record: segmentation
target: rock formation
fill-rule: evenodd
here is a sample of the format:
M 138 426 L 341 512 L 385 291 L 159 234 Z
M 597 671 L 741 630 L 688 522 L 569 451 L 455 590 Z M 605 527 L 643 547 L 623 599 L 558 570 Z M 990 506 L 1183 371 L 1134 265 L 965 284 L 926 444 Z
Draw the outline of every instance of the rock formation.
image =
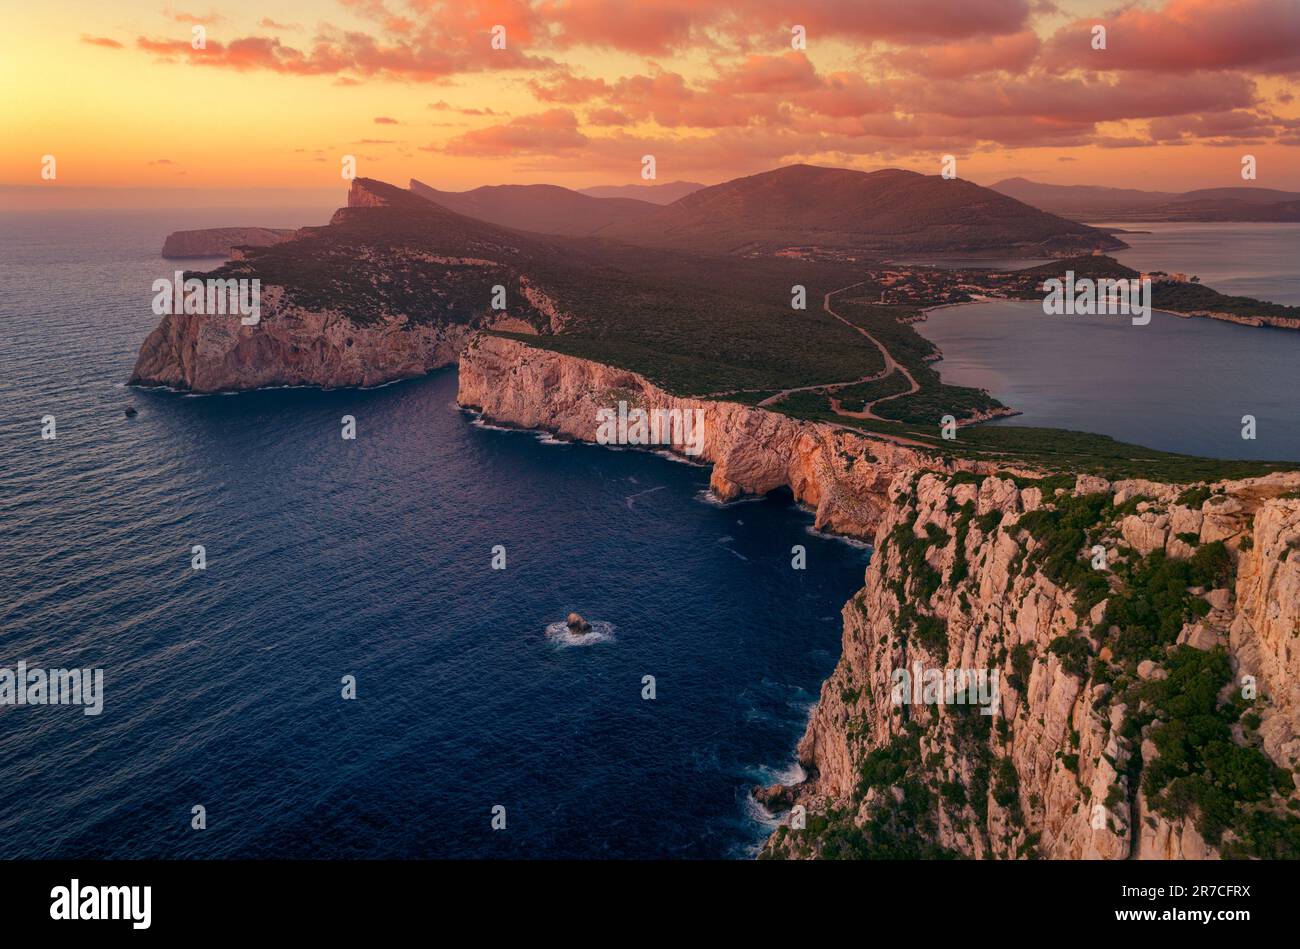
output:
M 260 322 L 246 326 L 234 315 L 166 313 L 142 346 L 129 383 L 210 392 L 290 385 L 331 387 L 376 385 L 417 376 L 454 362 L 473 328 L 497 326 L 517 332 L 550 332 L 564 317 L 544 291 L 513 265 L 518 249 L 499 246 L 497 230 L 453 214 L 393 187 L 357 178 L 349 194 L 349 206 L 338 211 L 327 227 L 301 229 L 292 241 L 236 254 L 234 260 L 204 277 L 260 280 Z M 511 305 L 505 310 L 490 309 L 491 288 L 495 283 L 511 289 Z
M 587 621 L 579 614 L 575 612 L 570 612 L 567 617 L 566 622 L 566 626 L 570 633 L 577 635 L 583 635 L 591 632 L 592 628 L 591 624 Z
M 265 247 L 289 240 L 297 233 L 296 229 L 256 227 L 221 227 L 215 228 L 175 231 L 166 237 L 161 253 L 162 257 L 170 259 L 231 257 L 236 247 Z
M 724 500 L 785 487 L 816 512 L 816 527 L 874 542 L 864 587 L 844 606 L 843 656 L 821 693 L 797 752 L 809 779 L 793 788 L 758 789 L 755 797 L 776 811 L 800 802 L 816 818 L 805 832 L 779 828 L 764 856 L 817 856 L 847 845 L 886 849 L 906 839 L 912 856 L 944 852 L 992 858 L 1200 858 L 1255 853 L 1273 839 L 1251 820 L 1285 822 L 1285 803 L 1299 800 L 1290 771 L 1300 765 L 1300 588 L 1300 531 L 1300 471 L 1200 487 L 991 469 L 987 463 L 943 460 L 926 452 L 827 424 L 797 421 L 746 405 L 672 397 L 634 373 L 492 336 L 477 336 L 461 357 L 459 401 L 495 420 L 593 441 L 599 410 L 623 398 L 647 409 L 702 409 L 705 427 L 701 460 L 712 461 L 711 490 Z M 1236 790 L 1228 798 L 1238 822 L 1209 827 L 1198 805 L 1178 805 L 1170 788 L 1142 780 L 1170 739 L 1169 714 L 1145 687 L 1168 683 L 1198 657 L 1232 675 L 1219 700 L 1224 709 L 1252 682 L 1258 693 L 1232 730 L 1232 741 L 1267 785 L 1249 802 Z M 1137 650 L 1113 616 L 1147 565 L 1217 561 L 1224 585 L 1181 592 L 1176 640 L 1116 659 L 1116 651 Z M 891 687 L 895 671 L 917 667 L 995 670 L 1000 677 L 995 716 L 949 704 L 899 704 Z M 1048 531 L 1055 511 L 1095 510 L 1087 541 L 1053 560 Z M 1094 540 L 1111 563 L 1100 582 L 1070 569 L 1074 561 L 1086 572 Z

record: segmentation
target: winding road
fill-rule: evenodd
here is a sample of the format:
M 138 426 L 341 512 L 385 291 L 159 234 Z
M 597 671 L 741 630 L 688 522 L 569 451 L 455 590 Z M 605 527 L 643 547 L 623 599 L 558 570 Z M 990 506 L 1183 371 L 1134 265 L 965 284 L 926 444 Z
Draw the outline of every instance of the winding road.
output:
M 883 370 L 853 380 L 789 388 L 780 391 L 758 403 L 759 408 L 769 406 L 797 392 L 820 391 L 829 394 L 850 386 L 880 380 L 896 372 L 901 373 L 910 385 L 906 391 L 878 398 L 865 405 L 862 411 L 856 412 L 843 409 L 838 399 L 831 397 L 832 408 L 837 414 L 852 418 L 885 421 L 891 421 L 874 414 L 873 408 L 880 403 L 915 393 L 920 387 L 906 367 L 899 363 L 879 340 L 864 329 L 835 312 L 830 302 L 833 295 L 862 285 L 863 281 L 825 293 L 822 308 L 832 317 L 870 341 L 881 353 L 884 365 Z

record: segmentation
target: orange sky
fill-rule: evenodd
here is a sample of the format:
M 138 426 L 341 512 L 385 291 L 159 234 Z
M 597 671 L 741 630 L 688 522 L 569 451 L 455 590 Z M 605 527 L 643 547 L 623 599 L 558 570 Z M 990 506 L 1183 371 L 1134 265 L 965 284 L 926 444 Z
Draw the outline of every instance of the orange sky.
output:
M 752 0 L 726 5 L 679 0 L 516 0 L 444 3 L 427 0 L 272 0 L 198 7 L 54 0 L 9 9 L 0 39 L 5 108 L 0 115 L 0 181 L 11 206 L 89 188 L 218 188 L 247 197 L 258 187 L 342 190 L 341 159 L 354 154 L 359 174 L 404 184 L 412 176 L 449 190 L 506 182 L 551 182 L 572 186 L 639 182 L 641 155 L 655 154 L 659 182 L 686 179 L 709 183 L 799 160 L 863 168 L 898 166 L 936 174 L 943 154 L 958 156 L 958 175 L 985 184 L 1016 174 L 1043 181 L 1173 190 L 1240 184 L 1241 155 L 1256 155 L 1260 186 L 1300 190 L 1300 103 L 1293 94 L 1300 69 L 1300 4 L 1295 0 L 1156 0 L 1104 15 L 1105 3 L 1043 0 Z M 790 46 L 794 24 L 806 27 L 807 50 Z M 1091 48 L 1093 26 L 1107 28 L 1107 49 Z M 492 49 L 492 26 L 504 25 L 506 49 Z M 55 156 L 56 179 L 41 179 L 44 155 Z M 191 45 L 196 23 L 206 30 L 204 50 Z

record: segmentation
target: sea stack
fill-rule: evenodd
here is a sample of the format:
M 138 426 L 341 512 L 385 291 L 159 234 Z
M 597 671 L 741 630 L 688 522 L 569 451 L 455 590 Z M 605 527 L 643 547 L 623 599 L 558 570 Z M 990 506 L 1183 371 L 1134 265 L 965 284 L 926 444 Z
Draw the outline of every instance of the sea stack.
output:
M 566 624 L 569 631 L 574 634 L 583 634 L 590 633 L 592 628 L 590 623 L 584 619 L 581 615 L 575 612 L 571 612 L 567 617 Z

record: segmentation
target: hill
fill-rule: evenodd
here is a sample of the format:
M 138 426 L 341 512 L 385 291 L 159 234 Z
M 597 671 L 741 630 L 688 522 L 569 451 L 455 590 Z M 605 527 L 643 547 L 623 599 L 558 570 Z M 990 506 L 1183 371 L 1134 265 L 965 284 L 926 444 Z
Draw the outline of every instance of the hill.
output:
M 771 254 L 864 258 L 922 253 L 973 254 L 1003 253 L 1015 256 L 1057 256 L 1097 249 L 1117 249 L 1126 245 L 1102 232 L 1052 215 L 970 182 L 890 169 L 870 173 L 800 164 L 734 180 L 700 190 L 635 221 L 610 226 L 601 235 L 643 245 L 670 247 L 701 253 L 761 256 Z
M 708 186 L 699 183 L 684 181 L 675 181 L 662 184 L 633 184 L 613 186 L 600 186 L 578 189 L 580 193 L 599 198 L 631 198 L 659 205 L 670 204 L 682 197 Z
M 1042 210 L 1076 220 L 1241 222 L 1262 221 L 1300 221 L 1300 193 L 1253 187 L 1228 187 L 1196 190 L 1184 193 L 1115 188 L 1085 185 L 1051 185 L 1020 178 L 1009 178 L 990 185 L 991 189 Z
M 460 214 L 497 225 L 540 233 L 570 236 L 589 236 L 598 234 L 614 224 L 629 224 L 653 212 L 656 206 L 648 202 L 616 197 L 606 198 L 593 197 L 565 188 L 547 184 L 485 186 L 465 192 L 443 192 L 412 178 L 410 185 L 411 193 Z

